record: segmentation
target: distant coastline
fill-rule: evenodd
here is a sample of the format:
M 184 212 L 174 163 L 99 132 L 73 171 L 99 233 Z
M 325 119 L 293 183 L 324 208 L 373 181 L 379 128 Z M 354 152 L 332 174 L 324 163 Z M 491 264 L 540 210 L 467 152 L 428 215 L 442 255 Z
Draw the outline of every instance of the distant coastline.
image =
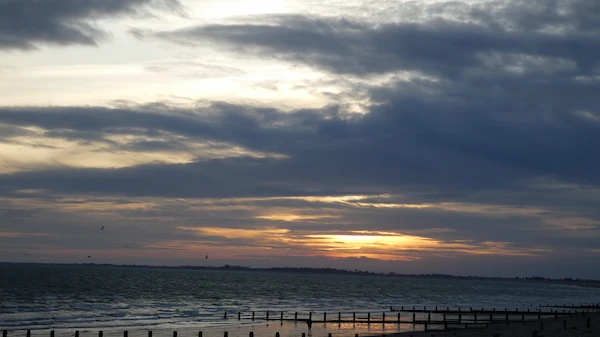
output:
M 548 278 L 536 276 L 524 277 L 497 277 L 471 276 L 458 276 L 454 275 L 433 273 L 429 274 L 406 274 L 391 272 L 387 273 L 356 270 L 349 270 L 330 268 L 287 267 L 256 268 L 252 267 L 227 265 L 219 266 L 188 266 L 190 265 L 176 266 L 142 265 L 114 264 L 80 263 L 50 263 L 28 262 L 0 262 L 0 267 L 5 266 L 63 266 L 86 267 L 125 268 L 161 269 L 184 270 L 219 270 L 267 272 L 288 273 L 338 274 L 345 275 L 372 276 L 398 277 L 405 278 L 432 278 L 439 279 L 443 278 L 452 279 L 490 280 L 499 281 L 524 282 L 546 283 L 567 285 L 583 287 L 589 287 L 600 288 L 600 280 L 567 278 L 559 279 Z

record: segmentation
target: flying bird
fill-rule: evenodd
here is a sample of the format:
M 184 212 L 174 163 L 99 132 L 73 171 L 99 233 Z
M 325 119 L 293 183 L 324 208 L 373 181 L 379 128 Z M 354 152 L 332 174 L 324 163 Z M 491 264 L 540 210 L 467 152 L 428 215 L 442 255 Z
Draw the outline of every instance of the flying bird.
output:
M 89 258 L 91 258 L 91 256 L 86 256 Z
M 28 256 L 32 255 L 32 254 L 24 252 L 25 257 L 26 256 Z
M 131 248 L 129 246 L 125 244 L 126 249 L 127 248 Z
M 206 254 L 205 259 L 208 259 L 208 255 L 207 256 Z
M 101 230 L 104 230 L 104 226 L 103 227 L 102 225 Z

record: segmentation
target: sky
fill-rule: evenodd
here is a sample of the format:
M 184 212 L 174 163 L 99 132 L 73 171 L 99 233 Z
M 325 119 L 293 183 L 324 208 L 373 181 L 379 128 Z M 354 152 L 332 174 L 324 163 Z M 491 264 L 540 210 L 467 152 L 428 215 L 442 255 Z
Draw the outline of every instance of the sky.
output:
M 332 268 L 402 273 L 442 273 L 458 275 L 600 278 L 600 3 L 596 0 L 365 1 L 343 0 L 0 0 L 0 262 L 99 263 L 169 265 Z

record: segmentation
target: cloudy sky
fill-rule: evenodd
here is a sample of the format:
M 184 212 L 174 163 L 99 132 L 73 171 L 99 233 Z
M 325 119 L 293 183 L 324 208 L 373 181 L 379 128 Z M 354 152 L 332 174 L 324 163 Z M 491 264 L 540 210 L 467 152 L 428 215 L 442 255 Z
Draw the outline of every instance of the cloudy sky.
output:
M 600 15 L 598 0 L 361 1 L 355 0 L 0 0 L 0 261 L 127 263 L 163 265 L 218 265 L 327 267 L 403 273 L 600 278 Z

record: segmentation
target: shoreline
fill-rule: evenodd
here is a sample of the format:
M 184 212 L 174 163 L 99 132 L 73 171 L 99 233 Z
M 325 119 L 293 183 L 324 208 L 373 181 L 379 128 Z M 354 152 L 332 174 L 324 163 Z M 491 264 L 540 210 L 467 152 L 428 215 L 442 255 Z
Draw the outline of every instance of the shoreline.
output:
M 386 337 L 475 337 L 479 336 L 500 337 L 526 337 L 533 336 L 578 337 L 583 336 L 596 337 L 600 337 L 600 313 L 585 313 L 556 319 L 549 318 L 537 321 L 502 323 L 492 323 L 484 328 L 474 328 L 443 330 L 435 330 L 393 333 L 383 335 Z M 381 337 L 381 335 L 370 335 L 364 337 Z

